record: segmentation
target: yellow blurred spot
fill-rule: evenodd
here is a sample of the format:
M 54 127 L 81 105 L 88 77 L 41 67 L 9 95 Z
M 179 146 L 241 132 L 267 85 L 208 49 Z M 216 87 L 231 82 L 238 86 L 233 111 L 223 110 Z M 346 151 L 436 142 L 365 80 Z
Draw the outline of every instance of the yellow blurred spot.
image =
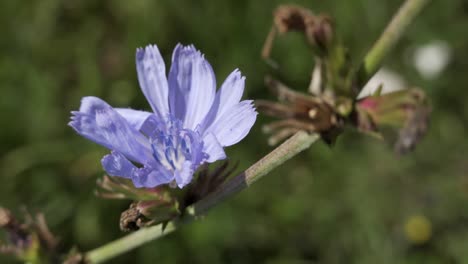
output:
M 426 242 L 431 238 L 432 234 L 432 225 L 430 221 L 425 216 L 419 215 L 413 215 L 406 220 L 405 227 L 405 235 L 408 240 L 413 243 L 418 244 L 422 244 Z

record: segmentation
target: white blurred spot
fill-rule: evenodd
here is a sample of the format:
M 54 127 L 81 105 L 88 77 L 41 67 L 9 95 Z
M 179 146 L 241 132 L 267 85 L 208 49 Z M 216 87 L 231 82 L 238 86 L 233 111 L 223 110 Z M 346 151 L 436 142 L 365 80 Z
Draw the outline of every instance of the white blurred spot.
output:
M 451 57 L 451 49 L 447 42 L 438 40 L 419 47 L 414 51 L 413 59 L 413 63 L 418 72 L 426 79 L 434 79 L 445 69 L 449 62 Z
M 381 68 L 368 82 L 363 88 L 357 98 L 360 99 L 364 97 L 372 95 L 377 89 L 381 85 L 383 85 L 382 94 L 383 94 L 403 89 L 405 88 L 405 81 L 402 76 L 390 70 L 385 68 Z
M 309 86 L 309 92 L 316 95 L 320 94 L 321 88 L 322 78 L 321 63 L 317 60 L 316 59 L 316 64 L 313 69 L 311 82 Z

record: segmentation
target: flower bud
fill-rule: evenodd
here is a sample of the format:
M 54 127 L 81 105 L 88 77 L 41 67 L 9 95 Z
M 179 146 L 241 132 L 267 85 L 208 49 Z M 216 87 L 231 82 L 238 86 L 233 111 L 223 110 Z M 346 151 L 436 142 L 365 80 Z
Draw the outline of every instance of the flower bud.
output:
M 356 110 L 357 112 L 357 125 L 360 130 L 364 132 L 384 137 L 382 133 L 388 127 L 391 134 L 397 134 L 394 143 L 395 151 L 399 154 L 404 154 L 413 149 L 426 132 L 428 127 L 429 122 L 430 108 L 424 92 L 418 88 L 413 88 L 380 95 L 375 95 L 367 97 L 357 102 Z M 387 135 L 390 139 L 393 135 Z
M 108 199 L 125 199 L 138 201 L 155 200 L 164 200 L 171 199 L 171 193 L 168 186 L 159 186 L 152 188 L 135 188 L 131 181 L 123 178 L 115 177 L 110 177 L 105 175 L 97 181 L 97 187 L 95 194 L 100 197 Z
M 306 35 L 307 39 L 310 44 L 318 47 L 320 51 L 326 52 L 332 44 L 333 40 L 334 30 L 333 24 L 331 18 L 325 15 L 319 15 L 313 20 L 308 21 L 309 25 L 306 28 Z
M 313 12 L 308 9 L 294 5 L 280 5 L 275 11 L 273 15 L 274 17 L 274 25 L 279 33 L 282 34 L 292 31 L 298 31 L 304 33 L 307 41 L 311 46 L 316 47 L 321 51 L 327 51 L 332 44 L 334 33 L 334 27 L 331 18 L 326 15 L 314 15 Z
M 131 204 L 129 209 L 128 209 L 121 214 L 120 227 L 122 231 L 134 231 L 146 226 L 153 225 L 170 221 L 176 217 L 180 214 L 178 203 L 176 200 L 153 200 L 151 201 L 142 201 L 136 202 Z

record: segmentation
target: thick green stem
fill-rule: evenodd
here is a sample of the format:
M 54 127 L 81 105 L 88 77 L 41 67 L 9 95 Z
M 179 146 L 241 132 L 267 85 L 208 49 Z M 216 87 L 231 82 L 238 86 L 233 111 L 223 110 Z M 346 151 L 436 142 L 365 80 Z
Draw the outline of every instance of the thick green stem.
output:
M 429 1 L 430 0 L 407 0 L 400 8 L 379 38 L 367 54 L 364 59 L 358 73 L 358 85 L 360 89 L 364 86 L 367 81 L 373 76 L 380 66 L 385 57 L 400 39 L 402 35 L 410 24 Z
M 163 229 L 161 225 L 145 228 L 95 249 L 85 254 L 85 258 L 88 263 L 101 263 L 140 246 L 148 242 L 159 238 L 175 230 L 177 226 L 188 223 L 194 220 L 196 216 L 204 213 L 227 198 L 246 188 L 269 172 L 308 147 L 320 137 L 317 135 L 311 135 L 301 131 L 296 134 L 279 146 L 269 154 L 253 165 L 244 172 L 222 184 L 219 189 L 214 192 L 187 209 L 188 214 L 182 218 L 171 222 Z
M 204 213 L 217 204 L 223 201 L 227 198 L 248 187 L 274 169 L 300 152 L 306 149 L 320 137 L 316 134 L 310 135 L 306 132 L 300 131 L 259 161 L 251 166 L 247 170 L 223 184 L 220 188 L 198 202 L 193 207 L 193 211 L 196 216 Z

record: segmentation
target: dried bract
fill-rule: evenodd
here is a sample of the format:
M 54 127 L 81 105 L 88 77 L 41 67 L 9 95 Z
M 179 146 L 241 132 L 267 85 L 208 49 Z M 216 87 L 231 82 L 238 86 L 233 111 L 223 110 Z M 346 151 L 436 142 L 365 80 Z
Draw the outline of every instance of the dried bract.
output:
M 234 165 L 230 166 L 230 162 L 228 160 L 224 161 L 217 167 L 212 170 L 211 171 L 207 165 L 203 166 L 198 172 L 196 181 L 191 185 L 190 185 L 181 202 L 181 207 L 185 208 L 195 203 L 214 191 L 232 174 L 237 167 L 239 163 L 235 163 Z
M 262 53 L 262 57 L 266 59 L 269 58 L 273 43 L 277 33 L 282 34 L 292 31 L 297 31 L 304 34 L 309 45 L 315 48 L 322 53 L 326 53 L 334 39 L 334 28 L 332 20 L 329 16 L 323 14 L 315 15 L 311 10 L 295 5 L 281 5 L 273 12 L 273 25 L 263 47 Z
M 256 100 L 255 103 L 259 111 L 267 115 L 281 119 L 281 120 L 273 122 L 263 127 L 264 132 L 272 134 L 268 141 L 270 145 L 274 145 L 301 130 L 304 130 L 311 133 L 320 133 L 327 141 L 332 142 L 336 131 L 341 129 L 343 124 L 342 119 L 336 112 L 331 102 L 324 98 L 300 93 L 292 90 L 282 83 L 267 76 L 265 79 L 266 84 L 278 98 L 279 102 L 275 102 L 263 100 Z

